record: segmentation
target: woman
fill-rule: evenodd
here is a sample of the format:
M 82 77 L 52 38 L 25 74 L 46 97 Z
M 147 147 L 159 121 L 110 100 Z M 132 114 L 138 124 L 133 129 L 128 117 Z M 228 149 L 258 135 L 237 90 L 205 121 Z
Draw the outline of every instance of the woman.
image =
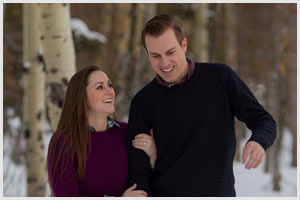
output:
M 127 124 L 123 122 L 113 120 L 108 116 L 115 112 L 115 93 L 111 82 L 103 71 L 97 66 L 91 66 L 81 70 L 74 75 L 69 82 L 63 107 L 57 129 L 51 139 L 49 146 L 47 160 L 48 178 L 51 190 L 53 196 L 138 196 L 142 197 L 147 196 L 147 193 L 141 190 L 135 190 L 136 184 L 125 191 L 125 186 L 128 167 L 125 138 Z M 146 134 L 139 134 L 133 142 L 133 147 L 143 150 L 150 157 L 152 167 L 156 159 L 156 148 L 152 137 Z

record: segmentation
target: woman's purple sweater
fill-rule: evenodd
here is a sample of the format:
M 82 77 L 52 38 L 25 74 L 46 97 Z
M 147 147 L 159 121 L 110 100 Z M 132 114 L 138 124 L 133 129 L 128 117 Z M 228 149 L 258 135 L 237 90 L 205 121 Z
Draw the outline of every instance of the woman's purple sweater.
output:
M 107 195 L 112 196 L 121 196 L 125 190 L 125 187 L 128 169 L 127 153 L 125 143 L 125 138 L 127 123 L 117 121 L 121 127 L 115 126 L 103 132 L 91 132 L 91 152 L 86 164 L 86 172 L 84 180 L 80 181 L 76 176 L 77 168 L 76 162 L 70 163 L 66 165 L 66 169 L 63 174 L 62 178 L 59 178 L 62 167 L 63 160 L 61 160 L 57 168 L 58 169 L 50 179 L 52 183 L 57 183 L 51 186 L 55 196 L 87 196 L 94 197 Z M 51 159 L 48 163 L 48 168 L 50 169 L 52 165 Z

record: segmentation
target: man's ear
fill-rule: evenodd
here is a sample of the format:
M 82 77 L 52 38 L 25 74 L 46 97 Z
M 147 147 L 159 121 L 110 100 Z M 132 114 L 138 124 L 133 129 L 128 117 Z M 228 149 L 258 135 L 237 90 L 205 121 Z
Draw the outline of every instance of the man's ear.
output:
M 148 54 L 148 52 L 146 48 L 144 46 L 143 49 L 146 54 L 147 56 Z
M 188 42 L 186 37 L 184 37 L 184 39 L 182 41 L 181 47 L 184 51 L 185 54 L 187 50 L 187 44 Z

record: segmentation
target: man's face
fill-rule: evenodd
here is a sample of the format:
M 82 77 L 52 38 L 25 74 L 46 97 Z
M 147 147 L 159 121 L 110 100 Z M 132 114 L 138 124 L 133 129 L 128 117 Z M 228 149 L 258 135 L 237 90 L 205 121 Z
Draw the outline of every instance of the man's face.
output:
M 181 45 L 179 43 L 176 38 L 176 36 L 173 29 L 169 28 L 161 35 L 157 37 L 149 35 L 145 35 L 145 42 L 148 53 L 148 57 L 152 66 L 153 70 L 165 81 L 172 84 L 176 84 L 180 83 L 182 77 L 187 73 L 188 69 L 188 64 L 186 60 L 185 54 L 187 49 L 187 40 L 188 39 L 184 38 Z

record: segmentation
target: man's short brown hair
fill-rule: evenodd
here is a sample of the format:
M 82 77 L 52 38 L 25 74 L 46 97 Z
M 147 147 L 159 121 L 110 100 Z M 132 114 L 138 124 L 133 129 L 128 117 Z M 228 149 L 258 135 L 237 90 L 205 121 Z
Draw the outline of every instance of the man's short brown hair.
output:
M 185 35 L 182 26 L 179 21 L 176 20 L 172 17 L 168 15 L 158 15 L 149 20 L 145 25 L 143 30 L 142 33 L 141 37 L 143 48 L 148 52 L 147 48 L 146 47 L 145 39 L 146 35 L 149 35 L 157 37 L 163 34 L 168 28 L 172 28 L 180 45 L 185 37 Z

